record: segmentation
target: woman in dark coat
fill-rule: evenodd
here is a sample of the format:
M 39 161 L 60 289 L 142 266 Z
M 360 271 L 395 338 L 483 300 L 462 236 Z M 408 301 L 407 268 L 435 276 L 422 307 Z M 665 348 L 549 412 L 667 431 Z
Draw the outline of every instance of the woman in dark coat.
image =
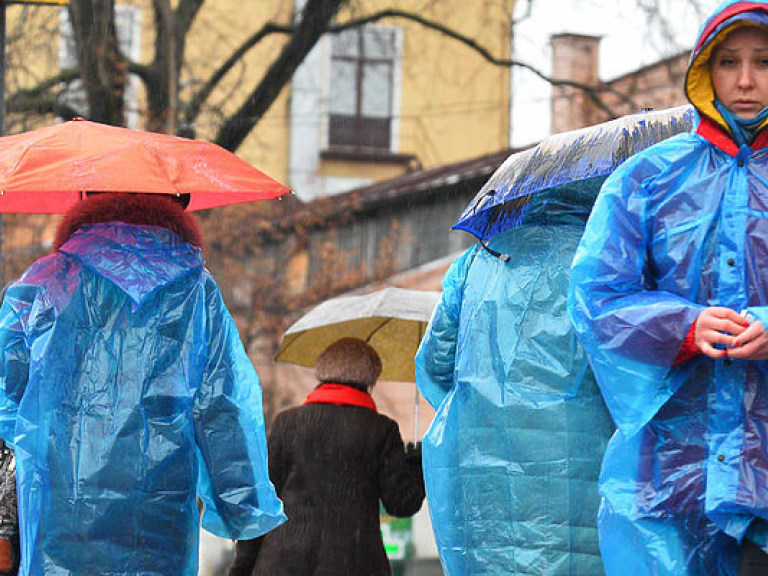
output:
M 268 440 L 270 477 L 285 507 L 288 522 L 262 538 L 237 542 L 236 555 L 229 576 L 253 575 L 276 576 L 376 576 L 391 574 L 380 531 L 379 500 L 390 515 L 404 517 L 413 515 L 420 509 L 425 495 L 419 450 L 412 447 L 406 453 L 396 421 L 378 413 L 369 392 L 381 372 L 381 363 L 376 351 L 360 339 L 343 338 L 324 351 L 315 365 L 315 374 L 320 384 L 307 397 L 303 405 L 286 410 L 276 416 Z

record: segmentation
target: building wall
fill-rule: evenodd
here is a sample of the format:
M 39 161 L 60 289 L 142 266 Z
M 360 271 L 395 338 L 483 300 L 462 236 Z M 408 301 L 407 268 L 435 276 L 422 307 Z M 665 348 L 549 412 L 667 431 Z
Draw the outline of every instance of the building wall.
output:
M 357 188 L 416 170 L 437 166 L 502 150 L 508 146 L 510 87 L 508 67 L 494 66 L 470 48 L 443 33 L 404 18 L 390 17 L 375 24 L 398 29 L 401 52 L 396 108 L 397 130 L 393 153 L 384 157 L 346 156 L 323 156 L 328 88 L 328 41 L 324 39 L 306 61 L 316 69 L 317 86 L 300 86 L 298 80 L 288 86 L 236 153 L 291 188 L 304 200 Z M 293 2 L 270 0 L 249 3 L 246 10 L 241 0 L 209 0 L 204 3 L 186 42 L 185 65 L 180 82 L 180 107 L 223 60 L 268 20 L 291 21 Z M 14 85 L 32 86 L 40 77 L 57 71 L 60 61 L 60 39 L 58 34 L 62 8 L 11 5 L 8 10 L 9 63 Z M 511 18 L 515 0 L 477 4 L 456 0 L 446 0 L 427 4 L 416 16 L 471 38 L 497 58 L 509 58 L 511 48 Z M 279 51 L 286 37 L 274 33 L 248 51 L 245 58 L 228 74 L 194 127 L 197 139 L 213 139 L 224 115 L 232 113 Z M 119 0 L 119 4 L 137 8 L 139 54 L 144 62 L 153 55 L 155 33 L 150 0 Z M 339 17 L 340 21 L 369 15 L 383 7 L 412 12 L 413 6 L 409 0 L 357 0 Z M 21 234 L 11 241 L 17 254 L 26 243 L 33 243 L 37 255 L 50 244 L 50 235 L 24 238 L 25 230 L 33 226 L 19 216 L 7 227 L 6 236 Z M 14 132 L 40 126 L 22 122 L 14 124 Z M 140 112 L 147 98 L 139 91 L 137 105 Z M 20 255 L 15 270 L 32 260 Z M 40 122 L 48 124 L 57 120 L 49 117 Z M 56 226 L 53 218 L 46 229 Z
M 624 115 L 639 112 L 645 109 L 662 109 L 687 104 L 683 89 L 683 84 L 689 56 L 687 51 L 639 69 L 609 81 L 601 81 L 598 75 L 600 37 L 569 34 L 560 34 L 551 38 L 554 79 L 571 81 L 591 88 L 599 103 L 589 97 L 585 91 L 572 86 L 562 87 L 553 85 L 551 111 L 551 134 L 563 132 L 599 123 Z
M 592 86 L 599 84 L 599 37 L 570 34 L 560 34 L 551 37 L 552 55 L 552 77 L 559 80 L 573 81 Z M 552 89 L 551 133 L 557 133 L 599 122 L 596 109 L 589 97 L 584 91 L 572 86 L 560 86 L 554 85 Z
M 206 79 L 226 57 L 269 21 L 288 23 L 292 21 L 293 3 L 285 0 L 263 0 L 244 2 L 240 0 L 206 0 L 197 17 L 187 42 L 186 53 L 189 64 L 181 80 L 181 85 L 198 86 L 199 81 Z M 209 140 L 214 138 L 224 116 L 234 113 L 241 105 L 245 96 L 253 87 L 279 53 L 286 37 L 281 34 L 272 34 L 263 39 L 248 51 L 240 63 L 234 66 L 212 98 L 208 109 L 200 117 L 195 127 L 197 138 Z M 280 181 L 288 184 L 288 173 L 291 88 L 289 84 L 237 151 L 238 155 Z M 189 98 L 191 90 L 182 88 L 181 98 Z M 144 10 L 149 21 L 150 10 Z
M 683 87 L 689 56 L 688 51 L 610 81 L 608 85 L 614 92 L 610 92 L 605 95 L 605 100 L 609 107 L 620 115 L 633 113 L 648 108 L 660 109 L 678 106 L 687 103 Z M 623 99 L 620 94 L 630 95 L 629 101 Z
M 294 79 L 291 106 L 293 125 L 291 132 L 289 182 L 301 199 L 307 200 L 352 189 L 421 168 L 428 168 L 497 151 L 507 146 L 509 129 L 509 68 L 502 66 L 494 66 L 471 49 L 444 34 L 403 18 L 387 18 L 375 24 L 396 29 L 400 57 L 395 70 L 393 143 L 389 154 L 367 155 L 329 154 L 327 143 L 327 100 L 330 81 L 330 40 L 327 36 L 313 51 Z M 475 40 L 496 57 L 509 58 L 511 47 L 511 18 L 514 0 L 486 4 L 480 11 L 476 5 L 459 0 L 445 0 L 426 5 L 419 15 Z M 394 0 L 366 0 L 355 5 L 339 19 L 359 17 L 385 7 L 394 7 L 407 11 L 413 10 L 411 2 Z

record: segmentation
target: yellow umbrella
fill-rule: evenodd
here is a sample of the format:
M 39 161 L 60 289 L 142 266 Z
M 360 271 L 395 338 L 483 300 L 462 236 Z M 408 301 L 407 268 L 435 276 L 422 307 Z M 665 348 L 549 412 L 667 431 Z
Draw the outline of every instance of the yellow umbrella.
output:
M 325 301 L 304 315 L 285 332 L 276 357 L 277 361 L 313 367 L 318 357 L 327 347 L 343 337 L 354 337 L 364 340 L 376 350 L 382 361 L 381 380 L 415 381 L 415 368 L 414 357 L 429 320 L 440 296 L 440 292 L 389 288 L 364 295 L 340 297 Z
M 415 355 L 432 314 L 440 297 L 441 292 L 388 288 L 365 295 L 341 297 L 326 301 L 314 308 L 296 322 L 285 332 L 276 357 L 277 361 L 313 367 L 318 357 L 327 347 L 343 337 L 354 337 L 364 340 L 376 350 L 382 361 L 381 380 L 415 382 Z M 419 392 L 416 387 L 414 406 L 414 438 L 418 440 L 418 414 Z

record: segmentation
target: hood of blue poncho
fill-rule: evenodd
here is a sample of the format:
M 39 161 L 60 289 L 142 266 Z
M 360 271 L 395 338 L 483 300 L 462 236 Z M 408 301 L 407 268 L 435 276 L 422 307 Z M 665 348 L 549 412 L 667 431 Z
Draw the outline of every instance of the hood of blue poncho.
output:
M 140 306 L 154 291 L 191 273 L 201 271 L 204 265 L 202 250 L 185 242 L 173 232 L 163 227 L 126 224 L 122 222 L 107 222 L 82 227 L 60 248 L 60 252 L 76 260 L 126 293 L 136 305 Z

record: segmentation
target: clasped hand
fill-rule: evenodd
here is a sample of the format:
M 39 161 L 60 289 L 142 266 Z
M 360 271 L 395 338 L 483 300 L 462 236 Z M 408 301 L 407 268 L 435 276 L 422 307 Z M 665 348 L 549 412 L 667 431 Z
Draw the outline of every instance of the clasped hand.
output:
M 694 335 L 694 341 L 699 350 L 708 357 L 715 358 L 729 357 L 743 359 L 761 360 L 768 358 L 768 334 L 760 321 L 756 320 L 750 322 L 735 311 L 724 307 L 710 307 L 703 310 L 697 318 Z

